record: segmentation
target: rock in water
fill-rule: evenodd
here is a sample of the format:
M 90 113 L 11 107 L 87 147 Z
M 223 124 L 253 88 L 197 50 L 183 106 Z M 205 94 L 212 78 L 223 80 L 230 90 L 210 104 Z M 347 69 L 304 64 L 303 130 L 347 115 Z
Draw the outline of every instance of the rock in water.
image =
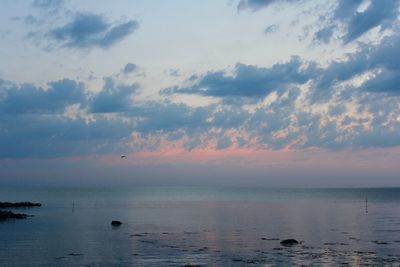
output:
M 285 239 L 287 240 L 282 240 L 280 243 L 282 246 L 289 247 L 299 244 L 299 242 L 297 240 L 293 239 Z
M 26 214 L 14 213 L 10 211 L 0 211 L 0 220 L 15 219 L 25 219 L 29 216 Z
M 41 203 L 23 202 L 17 202 L 13 203 L 9 202 L 0 202 L 0 208 L 25 208 L 36 207 L 40 207 L 41 205 Z
M 117 220 L 113 220 L 111 223 L 112 226 L 119 226 L 123 223 Z

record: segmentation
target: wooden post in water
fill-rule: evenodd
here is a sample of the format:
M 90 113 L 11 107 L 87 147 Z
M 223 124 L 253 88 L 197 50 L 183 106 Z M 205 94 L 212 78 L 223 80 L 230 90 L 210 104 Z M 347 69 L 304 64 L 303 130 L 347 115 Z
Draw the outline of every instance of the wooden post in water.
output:
M 366 196 L 365 205 L 365 213 L 368 213 L 368 199 Z

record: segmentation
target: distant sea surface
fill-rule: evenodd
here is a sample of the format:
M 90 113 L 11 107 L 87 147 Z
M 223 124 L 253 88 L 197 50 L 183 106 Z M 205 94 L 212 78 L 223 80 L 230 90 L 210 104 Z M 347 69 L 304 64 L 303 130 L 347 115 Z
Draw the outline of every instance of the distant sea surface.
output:
M 15 209 L 11 211 L 35 215 L 24 220 L 0 221 L 0 266 L 199 266 L 277 266 L 300 265 L 328 266 L 337 265 L 371 265 L 400 266 L 400 189 L 394 188 L 347 189 L 288 189 L 197 187 L 138 187 L 116 188 L 4 188 L 0 189 L 0 201 L 29 201 L 42 203 L 43 207 L 26 209 Z M 281 246 L 280 240 L 291 238 L 301 241 L 299 245 L 288 247 Z M 123 224 L 118 227 L 111 226 L 111 220 L 120 220 Z

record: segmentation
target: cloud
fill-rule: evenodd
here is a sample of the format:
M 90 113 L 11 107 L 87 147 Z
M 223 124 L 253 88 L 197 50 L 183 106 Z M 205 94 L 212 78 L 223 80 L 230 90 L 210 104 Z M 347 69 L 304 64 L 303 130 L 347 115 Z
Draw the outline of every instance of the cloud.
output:
M 397 95 L 400 95 L 400 71 L 398 70 L 394 71 L 390 70 L 386 70 L 372 78 L 368 80 L 364 83 L 362 84 L 361 89 L 366 91 L 373 92 L 380 92 L 389 93 Z
M 122 71 L 125 75 L 126 75 L 130 74 L 139 70 L 139 66 L 135 64 L 131 63 L 127 63 L 124 67 Z
M 279 150 L 284 149 L 295 149 L 304 150 L 317 148 L 338 150 L 351 148 L 391 147 L 400 145 L 399 97 L 400 71 L 400 37 L 395 35 L 386 37 L 376 44 L 364 44 L 359 46 L 357 51 L 348 54 L 345 59 L 329 62 L 326 67 L 321 67 L 315 62 L 307 62 L 298 57 L 266 67 L 238 63 L 233 70 L 210 71 L 203 74 L 194 73 L 185 82 L 161 91 L 165 94 L 190 94 L 214 97 L 222 101 L 202 107 L 196 107 L 181 103 L 173 103 L 162 98 L 150 101 L 139 99 L 136 94 L 140 87 L 138 83 L 127 84 L 119 83 L 116 76 L 105 78 L 101 90 L 88 90 L 83 83 L 68 79 L 49 82 L 45 87 L 28 84 L 20 85 L 0 79 L 0 158 L 27 157 L 60 157 L 96 154 L 128 153 L 143 150 L 156 150 L 171 147 L 189 150 L 199 148 L 213 149 L 242 148 Z M 357 77 L 360 81 L 356 83 L 347 82 Z M 241 99 L 252 99 L 244 105 Z
M 48 9 L 56 9 L 62 6 L 64 2 L 64 0 L 34 0 L 33 2 L 33 6 L 37 8 Z
M 335 27 L 333 26 L 330 26 L 323 28 L 316 32 L 315 35 L 315 40 L 325 43 L 329 43 L 334 32 Z
M 390 21 L 396 19 L 398 15 L 399 1 L 397 0 L 381 0 L 379 1 L 372 1 L 366 10 L 362 12 L 359 12 L 353 9 L 353 13 L 349 16 L 344 16 L 346 17 L 339 16 L 347 25 L 347 32 L 344 38 L 345 43 L 351 42 L 365 33 L 371 29 L 380 25 L 385 28 L 385 22 Z M 340 3 L 342 5 L 345 0 L 341 0 Z M 340 6 L 337 12 L 341 11 Z M 348 11 L 344 11 L 348 14 Z
M 225 149 L 231 146 L 232 144 L 232 143 L 231 139 L 227 136 L 222 136 L 224 137 L 219 138 L 216 146 L 216 149 L 220 150 Z
M 315 84 L 315 89 L 312 96 L 315 101 L 324 100 L 328 99 L 332 92 L 332 86 L 351 79 L 358 75 L 361 75 L 368 72 L 380 72 L 377 75 L 365 81 L 363 85 L 359 89 L 370 92 L 385 92 L 397 94 L 399 92 L 396 83 L 398 80 L 397 76 L 400 74 L 400 55 L 397 50 L 400 45 L 400 36 L 396 35 L 386 37 L 377 45 L 364 45 L 356 53 L 348 54 L 347 60 L 343 61 L 333 61 L 327 68 L 319 70 L 314 78 Z
M 169 75 L 173 77 L 179 77 L 180 75 L 180 70 L 178 69 L 169 69 L 168 72 Z
M 136 30 L 139 26 L 138 21 L 131 20 L 124 22 L 112 24 L 106 21 L 106 20 L 103 16 L 89 13 L 77 13 L 73 19 L 73 20 L 63 26 L 55 28 L 48 33 L 48 36 L 62 47 L 71 48 L 90 48 L 99 47 L 105 49 L 110 47 L 121 41 Z
M 183 84 L 161 90 L 163 95 L 180 94 L 189 94 L 215 97 L 221 99 L 223 103 L 233 105 L 254 103 L 260 101 L 273 92 L 281 93 L 290 88 L 310 83 L 309 100 L 313 103 L 320 103 L 329 101 L 337 93 L 336 88 L 358 76 L 368 74 L 361 86 L 353 86 L 341 91 L 337 96 L 347 98 L 351 97 L 356 92 L 386 93 L 390 95 L 399 95 L 400 55 L 397 50 L 400 45 L 400 35 L 386 36 L 379 44 L 362 44 L 355 53 L 348 53 L 344 60 L 335 60 L 331 62 L 324 68 L 320 67 L 317 62 L 306 62 L 296 56 L 292 57 L 290 61 L 273 65 L 269 68 L 242 64 L 238 63 L 235 67 L 232 74 L 225 70 L 211 71 L 203 75 L 194 74 Z
M 265 68 L 251 65 L 237 64 L 234 70 L 234 75 L 230 76 L 224 71 L 209 72 L 197 80 L 192 86 L 186 87 L 173 87 L 162 90 L 162 94 L 194 94 L 206 96 L 221 97 L 241 97 L 256 98 L 261 100 L 267 95 L 275 91 L 284 91 L 289 85 L 297 85 L 306 83 L 312 76 L 314 66 L 311 65 L 306 68 L 302 69 L 303 63 L 299 57 L 292 57 L 289 62 L 276 64 L 269 68 Z
M 126 85 L 122 85 L 116 86 L 112 78 L 104 78 L 105 83 L 102 90 L 97 94 L 89 101 L 90 111 L 94 113 L 108 113 L 123 112 L 128 110 L 132 106 L 131 102 L 131 98 L 138 88 L 137 84 Z
M 22 114 L 15 116 L 1 113 L 0 118 L 0 156 L 2 158 L 39 158 L 81 156 L 99 153 L 120 153 L 124 150 L 124 146 L 121 142 L 131 133 L 131 125 L 116 119 L 110 120 L 99 117 L 95 120 L 88 122 L 82 118 L 72 119 L 60 116 L 47 116 L 38 114 L 34 115 L 30 114 Z
M 136 130 L 145 134 L 150 134 L 156 132 L 161 132 L 165 133 L 172 132 L 183 129 L 188 133 L 192 133 L 196 130 L 202 131 L 210 126 L 210 124 L 207 120 L 210 115 L 212 110 L 205 107 L 200 107 L 196 108 L 181 104 L 157 102 L 146 102 L 132 110 L 130 114 L 131 116 L 140 117 L 141 119 L 138 123 Z
M 60 81 L 50 82 L 47 89 L 39 88 L 31 84 L 25 84 L 20 86 L 7 82 L 3 80 L 0 84 L 0 90 L 1 94 L 0 101 L 0 112 L 10 114 L 33 113 L 62 113 L 67 106 L 79 103 L 84 102 L 83 84 L 69 79 L 65 79 Z
M 382 30 L 393 26 L 393 21 L 396 20 L 399 14 L 399 0 L 393 0 L 371 1 L 364 9 L 360 8 L 366 3 L 362 0 L 339 0 L 330 23 L 329 25 L 317 31 L 315 38 L 324 42 L 327 43 L 333 34 L 333 30 L 338 28 L 340 24 L 344 26 L 346 33 L 341 37 L 344 43 L 350 43 L 369 31 L 374 28 L 380 26 Z
M 302 1 L 300 0 L 240 0 L 240 1 L 237 6 L 238 10 L 249 9 L 256 11 L 260 9 L 264 8 L 276 3 L 283 3 L 287 2 L 288 3 L 292 3 Z
M 267 34 L 275 33 L 279 28 L 279 26 L 274 24 L 273 25 L 269 25 L 269 26 L 265 28 L 264 33 L 264 34 L 269 35 Z
M 337 0 L 337 4 L 329 17 L 327 24 L 325 16 L 321 16 L 319 22 L 326 25 L 320 28 L 315 32 L 314 37 L 315 40 L 328 44 L 335 32 L 343 33 L 343 29 L 346 32 L 340 37 L 345 45 L 357 39 L 375 27 L 380 27 L 381 31 L 385 29 L 393 27 L 394 23 L 393 22 L 398 19 L 399 14 L 400 0 L 394 0 L 368 1 L 362 0 Z M 281 4 L 286 3 L 290 4 L 299 3 L 303 0 L 240 0 L 237 6 L 238 10 L 242 10 L 249 9 L 253 11 L 257 11 L 275 4 Z M 271 28 L 267 28 L 264 33 L 270 33 Z
M 396 118 L 400 111 L 397 98 L 383 98 L 368 94 L 358 100 L 359 109 L 355 114 L 346 109 L 345 102 L 338 104 L 330 104 L 327 114 L 321 108 L 315 108 L 303 97 L 300 89 L 296 88 L 287 89 L 272 99 L 268 105 L 258 105 L 253 109 L 248 109 L 242 106 L 215 104 L 202 107 L 192 107 L 182 103 L 173 103 L 166 101 L 131 101 L 137 87 L 132 85 L 117 85 L 108 77 L 101 91 L 93 95 L 75 81 L 65 80 L 49 83 L 47 90 L 32 85 L 27 92 L 24 86 L 20 87 L 0 79 L 0 95 L 2 111 L 0 115 L 0 158 L 32 157 L 32 158 L 78 156 L 94 154 L 127 153 L 140 150 L 158 150 L 168 142 L 180 144 L 184 149 L 205 148 L 225 149 L 233 146 L 236 147 L 279 150 L 284 148 L 299 149 L 317 148 L 340 149 L 351 147 L 361 148 L 374 147 L 387 147 L 400 145 L 400 139 L 397 134 L 400 130 L 400 123 Z M 63 112 L 67 106 L 78 104 L 82 108 L 76 116 L 69 116 Z M 80 94 L 71 93 L 68 88 L 79 88 Z M 16 91 L 22 92 L 15 98 Z

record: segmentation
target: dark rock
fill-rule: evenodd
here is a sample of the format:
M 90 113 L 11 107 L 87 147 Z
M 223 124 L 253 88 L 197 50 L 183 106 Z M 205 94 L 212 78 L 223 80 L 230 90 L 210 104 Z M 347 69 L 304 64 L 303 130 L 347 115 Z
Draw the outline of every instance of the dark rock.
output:
M 81 253 L 70 253 L 67 255 L 72 256 L 83 256 L 83 254 Z
M 10 211 L 0 211 L 0 220 L 15 219 L 25 219 L 30 215 L 24 214 L 14 213 Z
M 156 244 L 156 240 L 139 240 L 139 242 L 151 244 L 155 245 Z
M 113 220 L 111 223 L 112 226 L 119 226 L 123 223 L 117 220 Z
M 172 233 L 164 232 L 160 233 L 163 235 L 172 235 Z
M 140 234 L 132 234 L 129 236 L 134 237 L 141 237 L 144 235 Z
M 261 240 L 266 241 L 278 241 L 281 239 L 277 238 L 267 238 L 263 237 L 262 239 L 261 237 Z
M 297 240 L 293 239 L 284 239 L 286 240 L 282 240 L 280 243 L 282 246 L 289 247 L 296 245 L 300 244 L 299 243 Z
M 40 203 L 24 202 L 18 202 L 14 203 L 8 202 L 0 202 L 0 208 L 25 208 L 36 207 L 40 207 L 41 205 Z
M 383 241 L 373 240 L 375 241 L 371 241 L 374 243 L 380 245 L 387 245 L 390 243 Z

